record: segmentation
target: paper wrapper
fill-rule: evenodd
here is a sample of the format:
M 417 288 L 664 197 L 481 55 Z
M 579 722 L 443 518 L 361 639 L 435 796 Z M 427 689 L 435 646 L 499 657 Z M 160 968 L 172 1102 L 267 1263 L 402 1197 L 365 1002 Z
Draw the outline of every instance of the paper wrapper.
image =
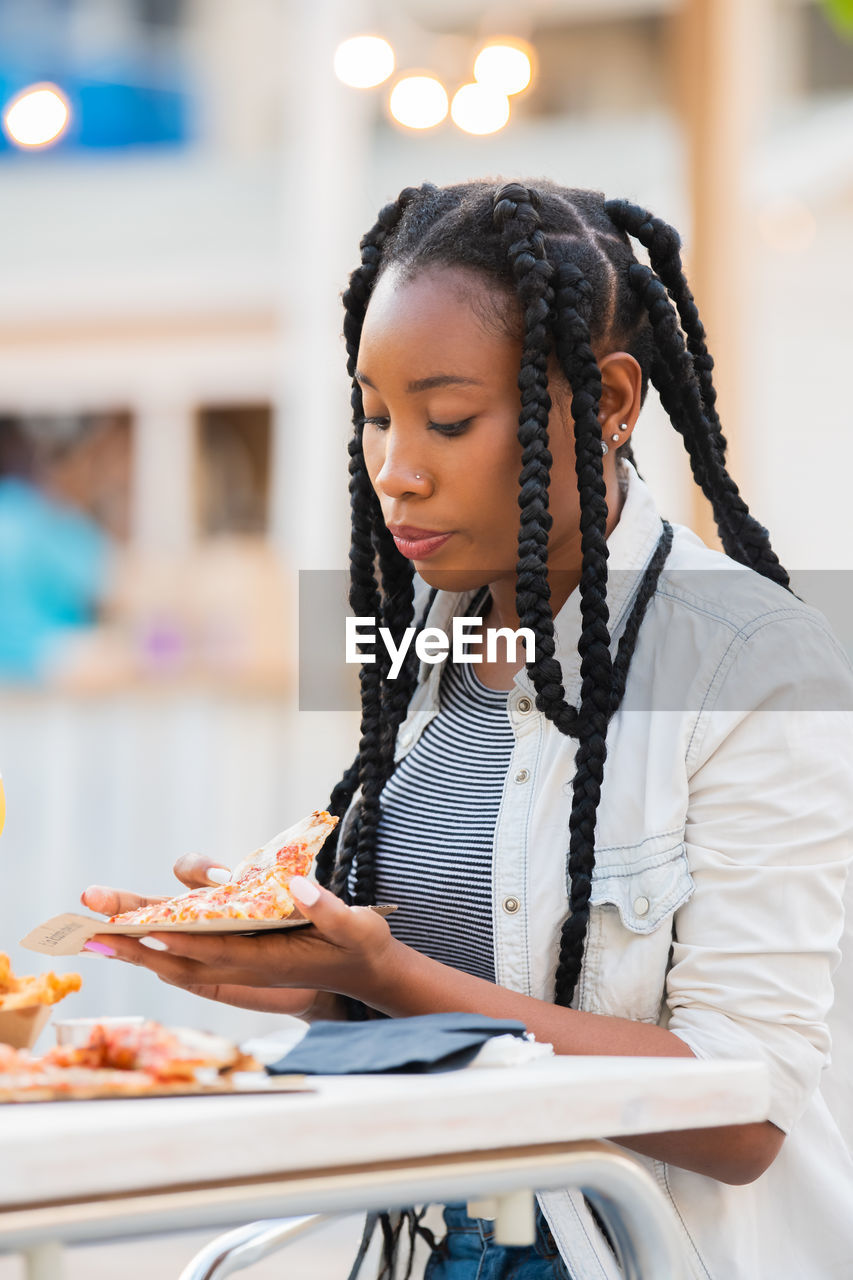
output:
M 110 924 L 96 917 L 66 912 L 51 919 L 34 929 L 19 944 L 30 950 L 51 956 L 69 956 L 79 954 L 87 941 L 96 935 L 116 934 L 133 937 L 141 937 L 156 933 L 247 934 L 305 926 L 312 923 L 297 913 L 287 918 L 274 920 L 224 919 L 166 924 Z M 371 908 L 384 917 L 397 909 L 394 905 L 384 905 Z
M 54 1006 L 41 1004 L 22 1009 L 7 1011 L 0 1010 L 0 1042 L 17 1049 L 31 1049 L 49 1020 Z

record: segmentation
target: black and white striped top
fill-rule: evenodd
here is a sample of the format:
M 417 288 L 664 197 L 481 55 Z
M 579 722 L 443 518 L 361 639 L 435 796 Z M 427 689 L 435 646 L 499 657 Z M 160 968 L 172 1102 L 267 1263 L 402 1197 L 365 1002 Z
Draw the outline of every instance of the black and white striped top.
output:
M 377 855 L 377 901 L 396 903 L 399 909 L 388 918 L 393 934 L 403 942 L 441 962 L 490 981 L 495 981 L 492 904 L 493 839 L 504 782 L 515 740 L 507 712 L 508 692 L 488 689 L 478 680 L 471 665 L 447 661 L 440 680 L 440 708 L 410 752 L 401 760 L 382 793 Z

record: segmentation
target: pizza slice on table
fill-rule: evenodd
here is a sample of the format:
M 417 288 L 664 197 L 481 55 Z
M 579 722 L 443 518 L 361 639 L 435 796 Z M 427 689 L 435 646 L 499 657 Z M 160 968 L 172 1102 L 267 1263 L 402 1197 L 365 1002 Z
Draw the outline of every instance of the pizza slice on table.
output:
M 141 1025 L 115 1026 L 100 1024 L 94 1026 L 84 1044 L 56 1046 L 41 1059 L 44 1066 L 66 1068 L 86 1068 L 92 1070 L 144 1071 L 159 1082 L 193 1081 L 200 1069 L 223 1071 L 256 1064 L 242 1053 L 234 1043 L 212 1033 L 186 1028 L 168 1028 L 149 1020 Z
M 107 1024 L 95 1024 L 82 1044 L 57 1046 L 40 1057 L 32 1057 L 28 1052 L 0 1044 L 0 1103 L 120 1096 L 135 1096 L 229 1090 L 235 1083 L 234 1071 L 257 1071 L 260 1065 L 232 1043 L 211 1033 L 185 1028 L 167 1028 L 153 1021 L 139 1025 L 114 1027 Z
M 293 915 L 295 905 L 288 888 L 292 876 L 310 876 L 317 853 L 339 820 L 325 811 L 314 811 L 311 815 L 280 834 L 242 861 L 234 870 L 229 883 L 198 889 L 112 917 L 110 923 L 136 925 L 176 924 L 221 919 L 276 920 Z

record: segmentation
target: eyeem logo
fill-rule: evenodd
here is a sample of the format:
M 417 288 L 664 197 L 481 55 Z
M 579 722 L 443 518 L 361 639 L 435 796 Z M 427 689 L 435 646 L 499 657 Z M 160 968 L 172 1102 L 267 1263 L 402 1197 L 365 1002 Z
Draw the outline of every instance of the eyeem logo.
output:
M 414 639 L 416 654 L 419 660 L 431 664 L 443 662 L 448 658 L 455 663 L 476 663 L 497 661 L 498 657 L 498 640 L 506 642 L 506 661 L 515 661 L 519 640 L 525 648 L 520 662 L 535 661 L 535 636 L 531 628 L 485 628 L 485 660 L 482 653 L 468 653 L 468 645 L 482 643 L 484 629 L 480 619 L 453 617 L 451 638 L 441 628 L 426 627 L 416 636 L 416 627 L 407 628 L 398 646 L 388 628 L 376 626 L 375 617 L 346 617 L 346 663 L 371 663 L 376 661 L 376 654 L 364 651 L 364 645 L 376 645 L 378 639 L 385 647 L 392 660 L 388 678 L 395 679 L 399 674 Z

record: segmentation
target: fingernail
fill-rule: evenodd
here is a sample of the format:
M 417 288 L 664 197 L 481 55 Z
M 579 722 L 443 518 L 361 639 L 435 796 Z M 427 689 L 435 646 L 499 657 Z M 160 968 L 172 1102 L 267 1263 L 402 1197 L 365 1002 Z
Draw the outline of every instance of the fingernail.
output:
M 228 868 L 220 867 L 210 867 L 207 873 L 207 879 L 217 884 L 222 884 L 229 883 L 232 878 L 232 873 Z
M 151 937 L 145 936 L 139 939 L 142 945 L 150 949 L 157 951 L 168 951 L 168 945 L 163 940 Z
M 87 941 L 83 946 L 82 950 L 88 951 L 110 957 L 114 957 L 116 953 L 113 949 L 103 944 L 93 941 Z
M 301 876 L 296 876 L 289 881 L 289 889 L 292 895 L 301 905 L 310 906 L 317 902 L 320 896 L 319 887 L 313 882 Z

